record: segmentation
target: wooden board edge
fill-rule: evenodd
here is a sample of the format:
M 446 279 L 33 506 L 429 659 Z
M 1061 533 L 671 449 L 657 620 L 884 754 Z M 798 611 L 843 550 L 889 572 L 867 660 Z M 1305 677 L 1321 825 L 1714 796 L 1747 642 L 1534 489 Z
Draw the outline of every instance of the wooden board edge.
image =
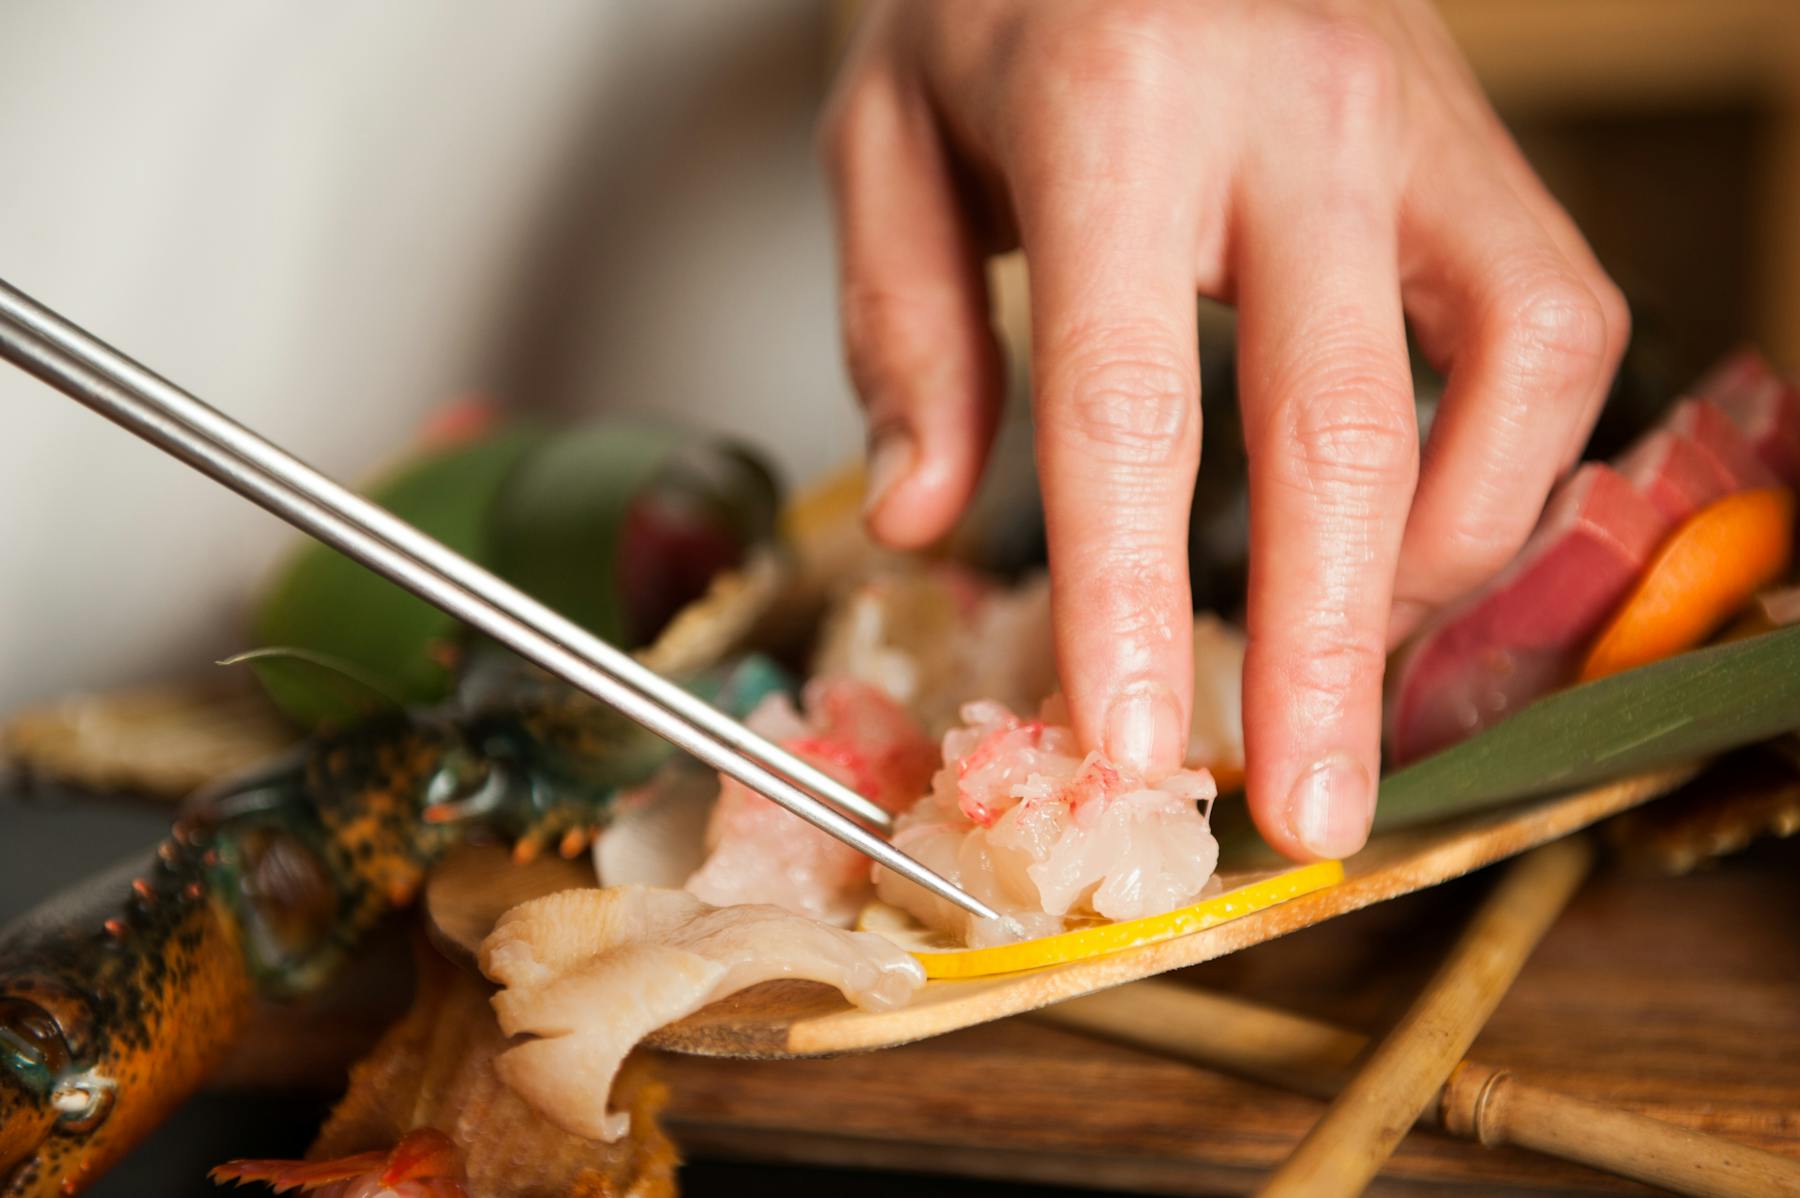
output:
M 1673 790 L 1699 771 L 1695 765 L 1645 774 L 1484 819 L 1448 835 L 1428 829 L 1395 835 L 1389 843 L 1371 847 L 1372 862 L 1350 861 L 1345 881 L 1210 929 L 1120 953 L 1006 978 L 931 984 L 922 1000 L 898 1011 L 878 1013 L 849 1009 L 797 1019 L 787 1025 L 785 1038 L 773 1034 L 777 1025 L 745 1032 L 742 1048 L 782 1042 L 784 1055 L 809 1056 L 861 1051 L 922 1039 L 1209 960 L 1355 910 L 1461 876 L 1587 826 Z M 727 1038 L 716 1024 L 689 1042 L 678 1023 L 665 1031 L 660 1048 L 712 1056 Z

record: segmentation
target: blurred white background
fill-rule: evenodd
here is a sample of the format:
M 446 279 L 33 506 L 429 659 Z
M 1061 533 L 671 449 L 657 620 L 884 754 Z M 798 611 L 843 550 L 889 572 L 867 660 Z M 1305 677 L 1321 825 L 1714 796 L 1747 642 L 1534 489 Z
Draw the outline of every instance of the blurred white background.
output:
M 473 391 L 531 409 L 652 411 L 741 434 L 772 453 L 790 479 L 814 474 L 860 450 L 860 432 L 837 352 L 829 221 L 810 141 L 828 70 L 829 7 L 815 0 L 476 3 L 234 0 L 162 0 L 154 4 L 0 2 L 0 276 L 342 479 L 355 479 L 403 442 L 424 412 Z M 241 602 L 290 534 L 269 517 L 10 368 L 0 371 L 0 709 L 50 695 L 191 670 L 238 644 Z

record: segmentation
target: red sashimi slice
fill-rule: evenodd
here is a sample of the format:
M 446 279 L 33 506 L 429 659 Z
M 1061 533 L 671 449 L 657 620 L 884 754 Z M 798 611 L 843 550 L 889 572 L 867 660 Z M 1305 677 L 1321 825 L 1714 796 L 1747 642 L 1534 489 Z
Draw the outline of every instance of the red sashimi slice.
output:
M 1763 489 L 1780 485 L 1781 481 L 1762 459 L 1737 425 L 1713 402 L 1688 398 L 1677 404 L 1665 422 L 1667 428 L 1687 438 L 1711 458 L 1731 481 L 1730 492 Z
M 1389 765 L 1403 764 L 1469 736 L 1571 679 L 1586 643 L 1626 595 L 1672 522 L 1610 466 L 1593 462 L 1578 469 L 1554 494 L 1536 531 L 1512 563 L 1479 594 L 1440 617 L 1418 637 L 1391 670 L 1387 713 Z
M 1800 487 L 1800 391 L 1779 375 L 1755 350 L 1740 350 L 1703 377 L 1697 388 L 1701 397 L 1712 400 L 1742 432 L 1761 461 L 1789 486 Z
M 1694 441 L 1669 427 L 1661 425 L 1638 440 L 1617 460 L 1616 469 L 1633 488 L 1651 502 L 1673 524 L 1735 489 L 1735 479 L 1716 458 L 1699 447 Z
M 1694 385 L 1693 393 L 1704 399 L 1722 401 L 1748 390 L 1770 376 L 1771 368 L 1758 350 L 1752 346 L 1746 345 L 1734 350 L 1708 370 Z
M 1719 403 L 1755 447 L 1760 458 L 1788 485 L 1800 487 L 1800 393 L 1783 380 L 1773 376 L 1755 388 Z

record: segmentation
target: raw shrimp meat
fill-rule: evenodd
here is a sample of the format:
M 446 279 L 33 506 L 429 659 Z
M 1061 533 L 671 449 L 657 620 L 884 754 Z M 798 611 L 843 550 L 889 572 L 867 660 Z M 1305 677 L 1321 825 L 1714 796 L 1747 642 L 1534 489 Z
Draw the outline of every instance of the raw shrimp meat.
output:
M 1181 769 L 1153 782 L 1109 762 L 1096 752 L 1081 756 L 1071 729 L 1039 720 L 1021 720 L 1000 704 L 977 702 L 963 708 L 964 725 L 944 736 L 944 767 L 935 774 L 931 793 L 898 819 L 893 843 L 1015 921 L 1026 936 L 1050 935 L 1087 919 L 1138 919 L 1196 902 L 1210 882 L 1219 852 L 1206 820 L 1216 789 L 1208 771 Z M 879 897 L 974 946 L 1017 938 L 1003 921 L 977 919 L 880 867 L 875 870 Z
M 626 1054 L 646 1035 L 725 996 L 770 979 L 797 978 L 824 982 L 864 1009 L 884 1010 L 904 1005 L 926 981 L 917 961 L 881 936 L 838 929 L 765 905 L 712 908 L 686 892 L 630 886 L 561 892 L 516 907 L 503 916 L 480 949 L 481 968 L 488 978 L 505 987 L 492 1001 L 504 1033 L 536 1037 L 504 1052 L 494 1063 L 502 1079 L 544 1117 L 573 1134 L 612 1141 L 629 1129 L 629 1115 L 608 1110 L 609 1089 Z
M 837 924 L 850 924 L 872 893 L 867 858 L 731 779 L 725 779 L 706 834 L 711 855 L 686 883 L 687 890 L 711 904 L 765 903 Z M 876 687 L 850 679 L 821 677 L 806 685 L 801 715 L 784 696 L 772 696 L 749 716 L 748 726 L 814 764 L 889 811 L 900 812 L 923 794 L 937 761 L 937 749 L 899 705 Z

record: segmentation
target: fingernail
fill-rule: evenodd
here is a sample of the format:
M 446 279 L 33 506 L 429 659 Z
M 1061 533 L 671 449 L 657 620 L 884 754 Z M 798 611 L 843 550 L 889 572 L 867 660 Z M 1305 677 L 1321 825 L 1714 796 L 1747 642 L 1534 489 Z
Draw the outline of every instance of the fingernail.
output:
M 865 492 L 862 509 L 865 517 L 877 510 L 889 494 L 912 470 L 917 453 L 911 433 L 894 428 L 876 436 L 869 450 L 865 476 Z
M 1296 781 L 1288 797 L 1288 821 L 1295 838 L 1309 852 L 1321 858 L 1343 858 L 1356 852 L 1366 843 L 1373 812 L 1373 792 L 1368 772 L 1361 763 L 1344 753 L 1336 753 L 1314 765 Z
M 1104 752 L 1115 764 L 1125 766 L 1144 774 L 1160 774 L 1178 766 L 1187 740 L 1186 730 L 1181 727 L 1179 707 L 1172 692 L 1160 683 L 1139 683 L 1128 687 L 1107 710 Z

